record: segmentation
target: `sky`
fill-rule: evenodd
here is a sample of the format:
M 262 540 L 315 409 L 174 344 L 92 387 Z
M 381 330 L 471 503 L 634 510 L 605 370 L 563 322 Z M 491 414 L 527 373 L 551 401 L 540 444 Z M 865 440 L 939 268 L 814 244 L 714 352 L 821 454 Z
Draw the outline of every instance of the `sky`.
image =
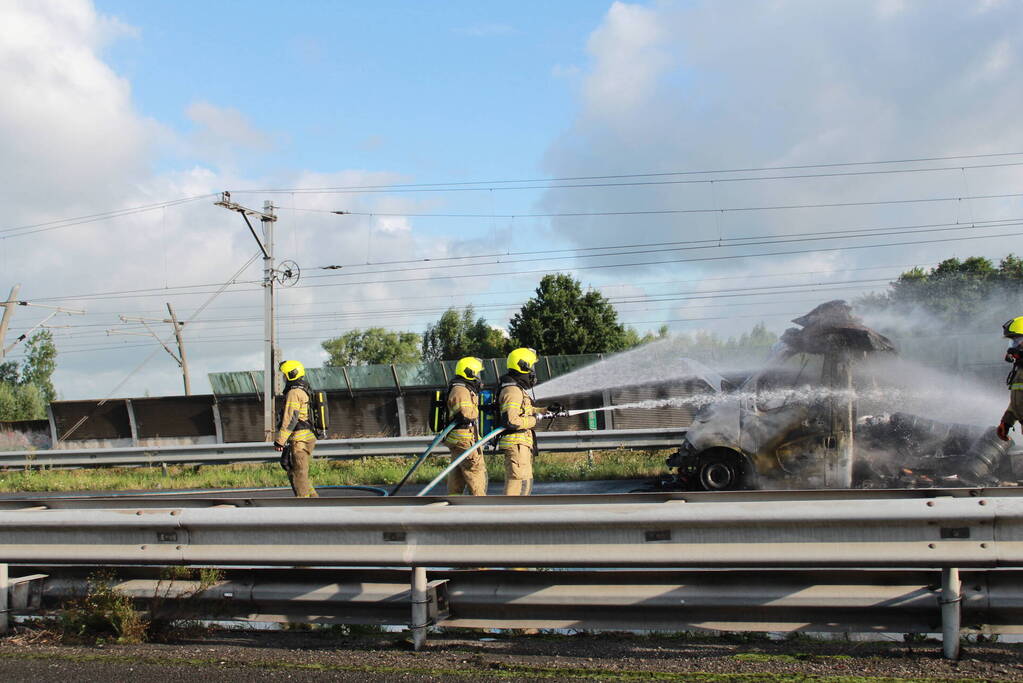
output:
M 0 170 L 5 211 L 0 224 L 0 297 L 22 285 L 7 343 L 60 307 L 82 311 L 49 319 L 59 352 L 55 382 L 61 399 L 180 394 L 180 371 L 148 330 L 170 341 L 166 304 L 182 319 L 194 391 L 208 392 L 207 372 L 262 368 L 261 269 L 257 246 L 239 215 L 213 205 L 222 190 L 252 209 L 271 201 L 277 214 L 275 260 L 301 266 L 298 284 L 280 290 L 279 327 L 283 354 L 317 367 L 326 359 L 319 342 L 358 327 L 421 331 L 447 308 L 471 305 L 494 326 L 504 327 L 547 272 L 568 272 L 613 301 L 622 321 L 642 332 L 667 324 L 673 333 L 737 334 L 762 321 L 777 332 L 818 302 L 880 290 L 903 270 L 957 256 L 1004 257 L 1023 234 L 1023 132 L 1016 123 L 1023 104 L 1023 6 L 1009 1 L 846 0 L 446 3 L 297 2 L 142 3 L 117 0 L 0 0 Z M 149 329 L 119 316 L 153 318 Z

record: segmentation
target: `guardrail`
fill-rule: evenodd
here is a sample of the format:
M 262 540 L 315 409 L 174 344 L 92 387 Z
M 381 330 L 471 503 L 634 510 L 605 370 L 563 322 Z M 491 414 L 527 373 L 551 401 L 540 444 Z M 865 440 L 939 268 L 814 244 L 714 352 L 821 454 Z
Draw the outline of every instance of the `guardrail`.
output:
M 871 498 L 823 501 L 787 499 L 783 505 L 767 499 L 726 505 L 707 502 L 618 502 L 606 495 L 607 504 L 504 504 L 504 497 L 488 497 L 486 504 L 463 506 L 440 500 L 431 505 L 240 507 L 229 504 L 206 508 L 179 507 L 167 499 L 162 508 L 0 511 L 0 561 L 81 563 L 408 566 L 677 567 L 1023 567 L 1023 499 L 989 492 L 982 498 Z
M 691 631 L 695 630 L 801 632 L 940 633 L 941 572 L 865 570 L 809 571 L 564 571 L 560 572 L 432 570 L 434 612 L 431 625 L 448 627 Z M 409 625 L 411 573 L 407 570 L 221 569 L 218 581 L 204 584 L 197 580 L 167 579 L 168 572 L 153 568 L 119 567 L 110 588 L 135 599 L 144 610 L 157 605 L 176 617 L 266 622 Z M 962 616 L 967 629 L 989 635 L 1023 632 L 1023 572 L 1012 570 L 963 571 Z M 26 614 L 59 607 L 66 600 L 86 594 L 91 571 L 86 567 L 18 567 L 19 572 L 31 578 L 29 588 L 12 600 L 11 609 Z
M 134 447 L 99 449 L 61 449 L 0 452 L 0 467 L 22 468 L 27 467 L 84 467 L 177 464 L 222 464 L 242 462 L 259 462 L 276 460 L 279 456 L 268 442 L 253 443 L 186 445 L 158 447 Z M 544 450 L 561 451 L 607 450 L 620 448 L 653 449 L 677 447 L 685 433 L 685 429 L 640 429 L 549 432 L 538 432 L 538 446 Z M 314 455 L 331 459 L 348 459 L 379 456 L 408 456 L 421 454 L 432 440 L 433 435 L 411 437 L 385 437 L 324 440 L 317 443 Z
M 306 500 L 273 507 L 238 507 L 228 501 L 217 507 L 184 507 L 168 499 L 163 507 L 64 510 L 38 509 L 0 512 L 0 563 L 67 564 L 318 566 L 411 567 L 414 639 L 418 646 L 424 642 L 430 586 L 426 567 L 672 568 L 839 569 L 941 568 L 941 609 L 947 656 L 958 654 L 961 587 L 959 568 L 1023 568 L 1023 500 L 1015 490 L 990 489 L 981 491 L 850 492 L 846 498 L 789 493 L 773 499 L 770 491 L 726 505 L 697 497 L 656 497 L 648 503 L 639 495 L 576 503 L 549 504 L 493 496 L 473 505 L 450 504 L 446 499 L 420 499 L 428 504 L 346 505 L 346 500 L 329 506 Z

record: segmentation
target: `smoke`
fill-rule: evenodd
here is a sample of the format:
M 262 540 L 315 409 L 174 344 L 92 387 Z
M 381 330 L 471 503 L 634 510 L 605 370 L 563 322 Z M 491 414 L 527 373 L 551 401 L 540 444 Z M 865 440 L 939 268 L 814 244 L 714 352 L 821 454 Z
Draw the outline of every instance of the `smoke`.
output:
M 748 354 L 711 363 L 714 367 L 692 358 L 694 351 L 693 342 L 686 336 L 680 335 L 651 342 L 630 350 L 610 356 L 598 362 L 552 379 L 537 386 L 535 392 L 538 400 L 547 398 L 597 392 L 628 386 L 672 382 L 680 382 L 695 379 L 701 379 L 717 391 L 721 391 L 726 380 L 721 373 L 726 372 L 743 371 L 747 374 L 766 355 L 763 349 L 759 350 L 761 358 L 751 358 Z
M 953 279 L 945 297 L 936 296 L 922 303 L 879 305 L 871 300 L 856 302 L 855 312 L 869 326 L 890 337 L 898 349 L 904 367 L 889 369 L 907 381 L 934 386 L 936 391 L 944 392 L 947 403 L 974 416 L 980 407 L 1007 403 L 1004 379 L 1010 368 L 1003 360 L 1008 341 L 1002 336 L 1001 327 L 1004 322 L 1023 313 L 1023 294 L 1020 287 L 1006 284 L 971 283 Z M 993 412 L 982 423 L 989 423 L 998 418 Z M 939 413 L 944 408 L 933 406 Z
M 961 372 L 952 372 L 928 366 L 904 357 L 878 357 L 869 359 L 857 367 L 857 383 L 873 388 L 865 393 L 858 412 L 863 415 L 875 412 L 898 412 L 914 414 L 936 421 L 981 425 L 996 425 L 1008 402 L 1008 393 L 1003 384 L 993 384 Z

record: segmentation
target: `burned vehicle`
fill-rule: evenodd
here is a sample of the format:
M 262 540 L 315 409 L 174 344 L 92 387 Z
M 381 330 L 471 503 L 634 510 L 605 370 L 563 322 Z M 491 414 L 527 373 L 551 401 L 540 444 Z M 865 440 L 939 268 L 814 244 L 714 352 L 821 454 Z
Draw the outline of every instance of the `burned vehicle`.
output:
M 765 488 L 825 488 L 995 485 L 1010 463 L 1007 454 L 1012 443 L 998 440 L 994 428 L 936 421 L 898 410 L 901 403 L 879 389 L 885 382 L 884 372 L 871 367 L 872 361 L 897 354 L 893 343 L 852 316 L 850 305 L 841 300 L 826 302 L 793 322 L 801 327 L 788 329 L 783 335 L 766 365 L 746 378 L 736 389 L 703 408 L 694 418 L 679 450 L 666 461 L 672 472 L 661 483 L 666 488 L 689 490 L 719 490 Z

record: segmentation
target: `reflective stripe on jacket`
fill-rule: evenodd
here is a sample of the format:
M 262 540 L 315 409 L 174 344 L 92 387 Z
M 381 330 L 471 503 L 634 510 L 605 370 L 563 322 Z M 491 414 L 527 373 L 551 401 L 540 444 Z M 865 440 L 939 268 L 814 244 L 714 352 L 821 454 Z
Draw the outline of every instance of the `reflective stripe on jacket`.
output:
M 447 398 L 447 409 L 448 421 L 457 420 L 461 423 L 469 422 L 468 426 L 459 426 L 454 429 L 445 437 L 444 442 L 449 445 L 455 445 L 469 441 L 475 441 L 478 433 L 476 423 L 479 416 L 478 395 L 465 384 L 460 382 L 452 382 Z
M 306 391 L 298 387 L 293 387 L 285 395 L 282 417 L 275 440 L 277 444 L 285 445 L 289 440 L 307 442 L 316 440 L 313 432 L 309 427 L 309 409 L 310 399 Z
M 516 383 L 502 385 L 499 397 L 500 415 L 501 425 L 508 429 L 500 438 L 499 447 L 511 446 L 520 444 L 532 446 L 534 442 L 532 430 L 537 423 L 531 397 Z

